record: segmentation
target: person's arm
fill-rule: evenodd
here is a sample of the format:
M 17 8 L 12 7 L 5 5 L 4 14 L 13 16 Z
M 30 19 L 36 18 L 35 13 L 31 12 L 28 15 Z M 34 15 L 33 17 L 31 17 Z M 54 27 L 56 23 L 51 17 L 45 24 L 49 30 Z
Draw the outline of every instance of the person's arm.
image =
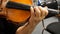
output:
M 38 23 L 45 18 L 45 17 L 48 13 L 47 9 L 44 7 L 43 9 L 40 5 L 39 7 L 35 6 L 34 9 L 32 6 L 31 9 L 31 16 L 28 22 L 23 26 L 18 28 L 16 32 L 16 34 L 31 34 L 32 32 L 35 28 Z

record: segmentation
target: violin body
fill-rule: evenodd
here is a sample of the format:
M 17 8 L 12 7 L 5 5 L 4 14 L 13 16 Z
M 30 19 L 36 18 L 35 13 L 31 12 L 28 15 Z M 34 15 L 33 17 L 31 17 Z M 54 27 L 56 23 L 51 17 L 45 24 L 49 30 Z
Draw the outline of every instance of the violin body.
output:
M 16 9 L 12 9 L 4 7 L 4 9 L 7 11 L 4 11 L 3 15 L 5 12 L 6 19 L 12 21 L 12 22 L 16 22 L 17 24 L 22 23 L 24 23 L 30 16 L 30 11 L 20 10 Z M 19 3 L 24 4 L 31 6 L 32 6 L 32 0 L 9 0 L 7 3 L 10 1 L 11 2 Z
M 8 11 L 7 17 L 9 21 L 10 20 L 14 22 L 20 23 L 24 23 L 30 16 L 30 11 L 21 10 L 13 9 L 7 9 Z M 9 1 L 19 3 L 29 5 L 31 6 L 32 4 L 32 0 L 11 0 Z
M 25 22 L 30 16 L 30 12 L 28 11 L 20 10 L 12 9 L 8 9 L 7 19 L 13 21 L 14 22 L 18 22 L 16 23 L 21 22 Z

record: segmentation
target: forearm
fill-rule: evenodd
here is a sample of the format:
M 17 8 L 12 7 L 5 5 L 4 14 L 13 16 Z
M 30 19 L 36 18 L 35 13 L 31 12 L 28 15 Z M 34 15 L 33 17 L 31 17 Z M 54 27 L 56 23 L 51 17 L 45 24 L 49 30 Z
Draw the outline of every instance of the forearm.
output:
M 16 34 L 31 34 L 35 27 L 35 25 L 29 24 L 25 25 L 22 29 L 21 27 L 21 31 L 20 29 L 16 31 Z

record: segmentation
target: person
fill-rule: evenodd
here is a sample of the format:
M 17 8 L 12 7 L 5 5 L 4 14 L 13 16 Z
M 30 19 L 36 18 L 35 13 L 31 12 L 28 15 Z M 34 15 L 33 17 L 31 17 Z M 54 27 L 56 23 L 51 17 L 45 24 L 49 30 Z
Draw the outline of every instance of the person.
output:
M 31 14 L 31 15 L 27 23 L 26 23 L 22 26 L 21 26 L 16 29 L 14 28 L 16 28 L 15 25 L 9 22 L 8 24 L 8 21 L 4 18 L 0 18 L 0 34 L 31 34 L 37 25 L 38 23 L 39 25 L 40 21 L 42 21 L 48 14 L 48 12 L 47 7 L 35 6 L 30 8 Z

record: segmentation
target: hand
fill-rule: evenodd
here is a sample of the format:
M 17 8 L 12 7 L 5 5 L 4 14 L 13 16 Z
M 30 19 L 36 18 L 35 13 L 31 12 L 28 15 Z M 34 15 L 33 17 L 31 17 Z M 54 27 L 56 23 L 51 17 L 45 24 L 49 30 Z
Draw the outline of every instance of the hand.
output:
M 35 25 L 39 23 L 39 22 L 45 18 L 46 15 L 47 17 L 48 12 L 47 7 L 42 8 L 41 6 L 37 6 L 33 7 L 35 8 L 31 7 L 31 18 L 29 20 L 30 24 Z
M 27 23 L 23 26 L 18 28 L 16 32 L 16 34 L 31 34 L 34 29 L 38 23 L 44 19 L 45 17 L 46 15 L 47 17 L 48 12 L 46 8 L 47 7 L 43 7 L 43 8 L 40 6 L 37 6 L 33 7 L 35 8 L 31 7 L 31 16 L 28 22 L 28 25 Z

